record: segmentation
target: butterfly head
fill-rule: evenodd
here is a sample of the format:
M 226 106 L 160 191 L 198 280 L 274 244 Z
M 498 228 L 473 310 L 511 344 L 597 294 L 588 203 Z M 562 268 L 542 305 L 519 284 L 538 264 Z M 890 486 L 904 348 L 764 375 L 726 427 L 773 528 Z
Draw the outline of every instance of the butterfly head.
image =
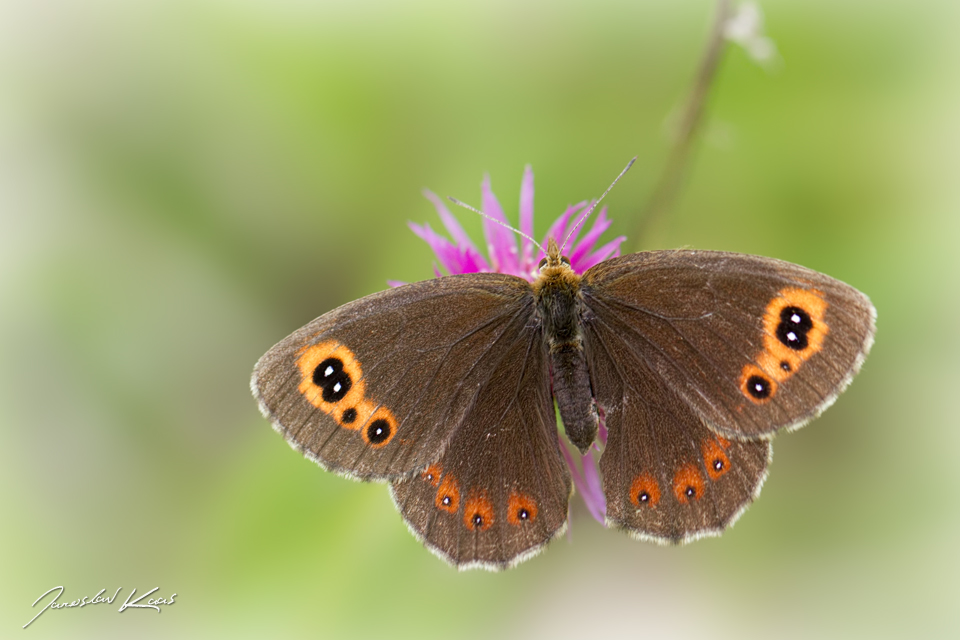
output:
M 539 272 L 543 275 L 550 275 L 558 272 L 550 270 L 564 269 L 571 270 L 569 257 L 561 255 L 559 247 L 554 239 L 549 238 L 546 256 L 540 260 L 538 267 Z
M 539 262 L 539 275 L 533 286 L 535 291 L 539 293 L 546 287 L 552 288 L 558 286 L 575 288 L 579 285 L 580 277 L 573 269 L 568 257 L 561 255 L 560 249 L 552 237 L 547 244 L 546 256 Z

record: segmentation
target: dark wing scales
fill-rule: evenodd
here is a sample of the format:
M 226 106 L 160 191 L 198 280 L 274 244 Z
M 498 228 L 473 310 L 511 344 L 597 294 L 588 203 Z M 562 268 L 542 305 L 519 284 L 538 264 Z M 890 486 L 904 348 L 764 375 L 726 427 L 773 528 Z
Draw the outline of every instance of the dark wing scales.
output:
M 583 293 L 589 316 L 615 320 L 623 329 L 623 338 L 641 355 L 643 362 L 717 432 L 731 438 L 770 437 L 779 429 L 800 427 L 828 407 L 856 374 L 873 341 L 875 312 L 867 297 L 849 285 L 802 267 L 768 258 L 718 252 L 658 251 L 611 259 L 588 270 L 583 279 Z
M 601 313 L 588 326 L 585 338 L 595 396 L 604 411 L 608 437 L 600 462 L 608 523 L 628 531 L 638 537 L 662 543 L 681 543 L 718 533 L 733 523 L 758 494 L 765 478 L 773 447 L 768 441 L 741 442 L 728 440 L 715 434 L 683 399 L 669 389 L 648 363 L 640 348 L 623 337 L 630 335 L 627 328 L 614 316 L 608 318 Z
M 442 456 L 412 478 L 392 483 L 392 497 L 409 528 L 430 550 L 459 569 L 479 567 L 492 570 L 506 569 L 532 556 L 565 530 L 571 486 L 570 474 L 561 456 L 544 344 L 539 327 L 517 323 L 509 331 L 509 346 Z
M 263 413 L 292 446 L 325 468 L 356 478 L 394 480 L 420 470 L 437 459 L 476 403 L 482 387 L 495 378 L 502 363 L 521 337 L 518 329 L 533 321 L 534 305 L 529 283 L 519 278 L 500 274 L 470 274 L 429 280 L 373 294 L 321 316 L 274 346 L 256 365 L 251 385 Z

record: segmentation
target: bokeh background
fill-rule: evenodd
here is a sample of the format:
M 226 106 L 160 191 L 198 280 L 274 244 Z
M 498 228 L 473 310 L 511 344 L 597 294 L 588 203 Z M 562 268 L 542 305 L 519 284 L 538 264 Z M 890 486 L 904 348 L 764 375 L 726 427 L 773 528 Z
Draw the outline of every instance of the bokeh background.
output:
M 355 483 L 323 472 L 287 446 L 259 414 L 247 388 L 252 364 L 277 340 L 323 312 L 398 280 L 431 278 L 431 254 L 405 223 L 437 220 L 422 187 L 476 203 L 485 171 L 510 216 L 515 216 L 523 166 L 536 170 L 537 235 L 567 204 L 598 195 L 632 155 L 640 160 L 608 199 L 614 234 L 630 233 L 669 151 L 671 125 L 690 84 L 714 11 L 710 0 L 505 1 L 153 0 L 3 0 L 0 4 L 0 511 L 0 615 L 4 637 L 166 637 L 467 638 L 490 637 L 957 637 L 960 594 L 960 421 L 957 417 L 960 238 L 960 5 L 953 0 L 770 0 L 761 4 L 781 61 L 768 71 L 735 46 L 722 62 L 702 138 L 677 205 L 649 237 L 628 239 L 628 249 L 683 246 L 756 253 L 794 261 L 840 278 L 870 294 L 879 311 L 877 343 L 856 382 L 819 421 L 776 440 L 773 470 L 760 499 L 725 536 L 677 548 L 659 548 L 601 528 L 575 499 L 571 537 L 553 543 L 545 554 L 507 573 L 455 572 L 422 548 L 406 531 L 383 485 Z M 178 597 L 162 614 L 104 605 L 46 613 L 24 632 L 34 598 L 57 584 L 67 587 L 62 602 L 119 587 Z M 480 220 L 460 211 L 463 224 L 479 238 Z

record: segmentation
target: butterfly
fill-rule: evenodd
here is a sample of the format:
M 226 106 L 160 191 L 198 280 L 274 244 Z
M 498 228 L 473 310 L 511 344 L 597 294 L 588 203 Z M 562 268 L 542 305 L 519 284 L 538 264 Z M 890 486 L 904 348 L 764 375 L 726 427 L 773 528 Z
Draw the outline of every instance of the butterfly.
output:
M 389 481 L 394 502 L 411 531 L 432 551 L 458 568 L 506 569 L 534 555 L 566 529 L 573 484 L 560 450 L 557 412 L 568 441 L 583 453 L 595 444 L 602 420 L 608 434 L 600 461 L 607 523 L 642 539 L 676 544 L 721 532 L 754 500 L 766 476 L 775 433 L 800 427 L 832 404 L 861 366 L 873 342 L 876 313 L 867 296 L 847 284 L 803 267 L 769 258 L 725 252 L 683 250 L 643 252 L 605 260 L 579 275 L 551 238 L 534 282 L 497 272 L 450 275 L 369 295 L 322 315 L 272 347 L 256 364 L 251 385 L 263 414 L 293 447 L 326 469 L 355 479 Z

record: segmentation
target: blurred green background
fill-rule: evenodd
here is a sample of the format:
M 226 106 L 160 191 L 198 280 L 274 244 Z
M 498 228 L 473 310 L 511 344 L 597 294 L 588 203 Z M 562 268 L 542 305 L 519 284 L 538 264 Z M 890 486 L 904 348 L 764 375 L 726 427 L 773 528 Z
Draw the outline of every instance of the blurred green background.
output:
M 633 154 L 640 160 L 608 198 L 615 234 L 630 232 L 669 150 L 669 124 L 690 85 L 714 9 L 709 0 L 489 1 L 145 0 L 137 2 L 1 1 L 0 6 L 0 480 L 0 615 L 4 637 L 489 637 L 493 634 L 520 637 L 957 637 L 960 595 L 958 421 L 960 287 L 960 5 L 953 0 L 893 1 L 772 0 L 761 3 L 783 62 L 771 73 L 733 46 L 721 66 L 706 127 L 680 200 L 655 235 L 628 239 L 628 249 L 685 246 L 762 254 L 800 263 L 851 283 L 871 296 L 879 311 L 877 344 L 852 388 L 814 425 L 776 440 L 774 464 L 761 498 L 725 536 L 673 549 L 640 543 L 597 525 L 575 499 L 571 536 L 511 572 L 457 574 L 410 537 L 382 485 L 354 483 L 323 472 L 288 447 L 259 414 L 247 386 L 253 363 L 274 343 L 315 316 L 397 280 L 430 278 L 432 254 L 405 223 L 437 220 L 422 187 L 478 204 L 485 171 L 510 216 L 515 216 L 523 165 L 536 170 L 537 235 L 567 204 L 598 195 Z M 119 588 L 179 595 L 160 615 L 108 605 L 47 612 L 24 632 L 34 598 L 57 584 L 67 587 L 61 602 Z M 462 211 L 463 224 L 479 238 L 480 220 Z

